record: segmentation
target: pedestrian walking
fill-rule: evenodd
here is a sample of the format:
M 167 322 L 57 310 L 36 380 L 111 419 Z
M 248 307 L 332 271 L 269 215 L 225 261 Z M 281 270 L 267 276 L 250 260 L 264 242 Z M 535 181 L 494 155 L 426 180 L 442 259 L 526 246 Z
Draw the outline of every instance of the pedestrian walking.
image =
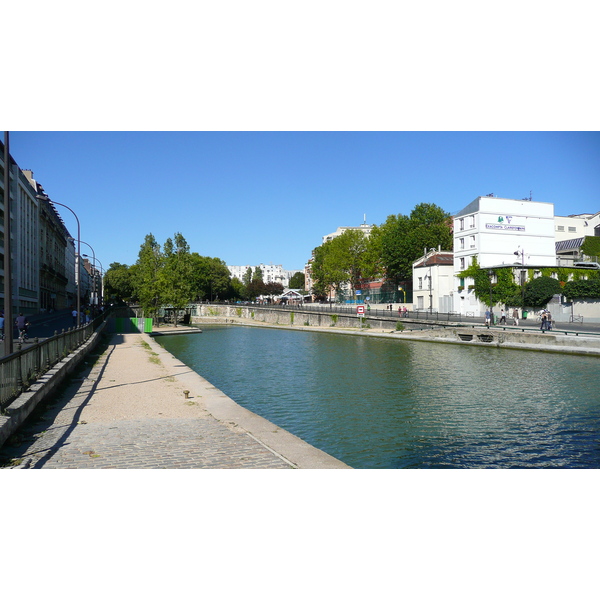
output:
M 547 330 L 551 330 L 552 328 L 552 316 L 549 310 L 546 313 L 546 328 Z
M 541 317 L 541 326 L 540 328 L 542 331 L 546 329 L 546 326 L 547 316 L 545 312 L 542 312 Z
M 485 311 L 485 325 L 490 325 L 490 322 L 491 314 L 489 309 Z
M 78 313 L 76 309 L 73 309 L 72 313 L 73 324 L 74 326 L 77 325 L 77 319 Z
M 515 308 L 513 311 L 512 316 L 514 321 L 514 325 L 517 326 L 519 325 L 519 316 L 518 309 Z
M 501 312 L 501 317 L 499 323 L 500 324 L 506 324 L 506 315 L 504 309 L 502 309 Z

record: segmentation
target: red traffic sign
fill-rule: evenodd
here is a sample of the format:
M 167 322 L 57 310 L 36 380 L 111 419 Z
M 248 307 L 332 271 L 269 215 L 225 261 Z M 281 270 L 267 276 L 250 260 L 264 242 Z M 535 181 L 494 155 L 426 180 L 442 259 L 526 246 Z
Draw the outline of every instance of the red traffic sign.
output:
M 357 305 L 357 314 L 363 314 L 365 313 L 365 309 L 364 305 Z

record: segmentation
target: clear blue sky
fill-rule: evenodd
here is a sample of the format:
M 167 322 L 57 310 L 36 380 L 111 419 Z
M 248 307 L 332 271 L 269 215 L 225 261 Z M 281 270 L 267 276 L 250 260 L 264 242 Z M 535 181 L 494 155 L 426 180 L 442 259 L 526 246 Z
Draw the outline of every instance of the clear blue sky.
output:
M 182 232 L 193 252 L 221 258 L 230 265 L 269 263 L 281 264 L 287 269 L 301 269 L 323 237 L 340 226 L 360 226 L 365 213 L 369 224 L 382 224 L 389 214 L 408 214 L 417 203 L 434 203 L 454 214 L 479 195 L 489 194 L 518 199 L 532 195 L 534 200 L 554 203 L 557 216 L 600 211 L 600 134 L 596 132 L 398 132 L 14 132 L 10 134 L 11 153 L 21 168 L 30 168 L 51 199 L 72 207 L 81 221 L 81 239 L 91 244 L 106 270 L 111 262 L 134 264 L 145 235 L 151 232 L 160 244 L 177 232 Z M 69 211 L 58 207 L 70 231 L 76 233 L 75 221 Z

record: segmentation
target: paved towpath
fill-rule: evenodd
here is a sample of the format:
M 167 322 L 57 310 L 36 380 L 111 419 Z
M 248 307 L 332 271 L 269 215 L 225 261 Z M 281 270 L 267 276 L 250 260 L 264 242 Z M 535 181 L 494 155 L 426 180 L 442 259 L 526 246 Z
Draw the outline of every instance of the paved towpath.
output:
M 137 468 L 141 469 L 202 468 L 237 469 L 348 468 L 344 464 L 238 405 L 171 355 L 146 334 L 114 334 L 82 368 L 43 410 L 38 409 L 13 438 L 0 451 L 5 466 L 22 468 L 85 469 Z

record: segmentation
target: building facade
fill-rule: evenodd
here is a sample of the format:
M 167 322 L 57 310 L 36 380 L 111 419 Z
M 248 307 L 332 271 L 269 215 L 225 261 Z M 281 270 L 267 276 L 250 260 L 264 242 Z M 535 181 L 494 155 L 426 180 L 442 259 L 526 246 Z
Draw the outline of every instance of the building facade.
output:
M 596 255 L 592 256 L 586 256 L 581 249 L 586 237 L 600 237 L 600 212 L 593 214 L 589 213 L 578 215 L 573 215 L 566 217 L 559 216 L 555 217 L 555 226 L 557 265 L 563 267 L 573 266 L 576 262 L 585 261 L 600 262 L 600 256 Z
M 556 266 L 554 205 L 550 203 L 500 198 L 492 196 L 480 196 L 454 216 L 454 285 L 457 292 L 454 296 L 453 311 L 480 317 L 485 310 L 485 305 L 476 299 L 470 288 L 473 282 L 467 278 L 460 278 L 459 273 L 471 266 L 475 258 L 481 268 L 492 268 L 514 266 L 516 270 L 520 267 L 538 268 Z
M 413 263 L 413 310 L 423 310 L 431 312 L 453 312 L 454 278 L 454 257 L 452 252 L 442 251 L 438 248 L 429 250 L 423 257 Z
M 290 279 L 296 272 L 303 272 L 300 270 L 287 270 L 283 269 L 282 265 L 266 264 L 262 263 L 258 265 L 226 266 L 228 269 L 232 278 L 235 277 L 241 281 L 249 268 L 254 272 L 259 267 L 263 275 L 263 281 L 265 284 L 270 283 L 280 283 L 284 288 L 288 288 Z
M 76 255 L 74 241 L 60 215 L 30 170 L 21 170 L 11 156 L 8 167 L 4 164 L 4 146 L 0 141 L 0 276 L 2 280 L 0 286 L 0 302 L 4 308 L 5 219 L 9 217 L 5 206 L 4 171 L 7 167 L 10 175 L 11 219 L 12 289 L 12 313 L 34 314 L 41 311 L 62 309 L 76 305 L 77 297 Z M 83 292 L 91 287 L 88 273 L 81 263 L 79 276 L 82 303 L 86 301 Z
M 39 307 L 39 205 L 35 190 L 30 183 L 25 175 L 13 160 L 9 158 L 9 165 L 4 165 L 4 146 L 0 143 L 0 180 L 2 219 L 1 223 L 2 283 L 0 294 L 4 308 L 4 262 L 9 259 L 5 255 L 5 244 L 4 233 L 5 219 L 9 218 L 5 200 L 8 196 L 4 189 L 4 171 L 6 167 L 9 171 L 11 192 L 11 238 L 10 243 L 12 258 L 12 272 L 13 314 L 20 312 L 30 314 L 37 311 Z

